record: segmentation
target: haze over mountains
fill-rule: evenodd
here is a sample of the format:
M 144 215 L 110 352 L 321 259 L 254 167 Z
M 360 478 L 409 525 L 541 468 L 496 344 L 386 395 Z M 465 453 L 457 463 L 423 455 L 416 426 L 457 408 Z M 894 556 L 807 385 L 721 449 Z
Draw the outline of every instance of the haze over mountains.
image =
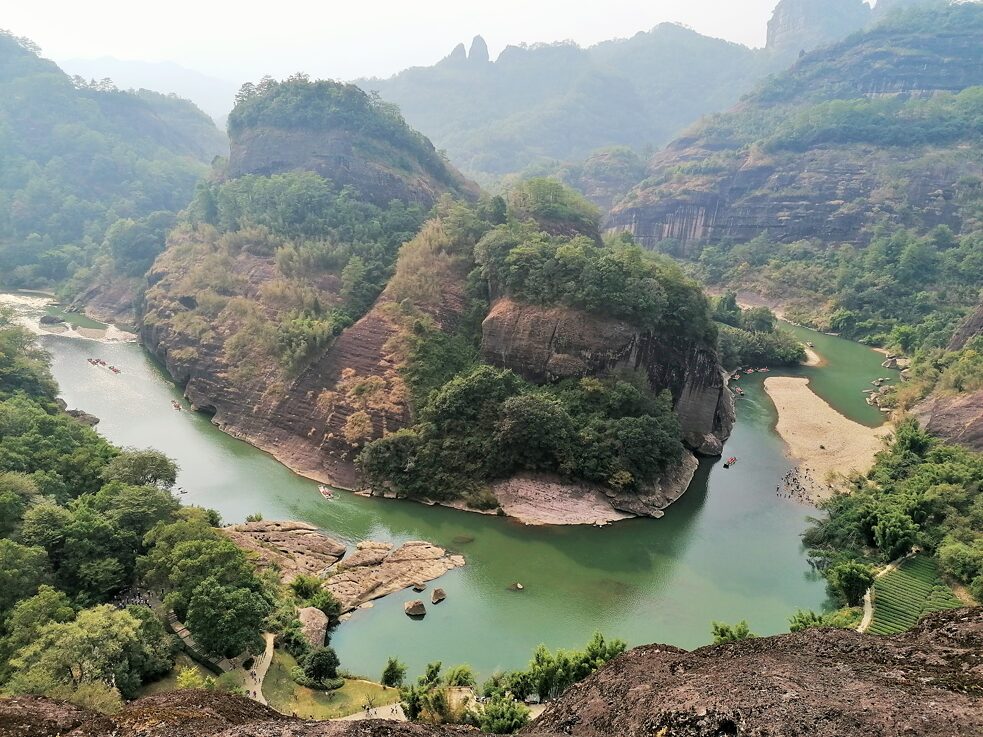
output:
M 584 49 L 571 42 L 509 46 L 494 60 L 480 35 L 467 48 L 461 43 L 434 66 L 410 68 L 387 79 L 363 78 L 355 83 L 399 105 L 408 122 L 433 140 L 462 171 L 486 183 L 504 175 L 520 172 L 531 166 L 583 160 L 598 148 L 627 145 L 638 153 L 661 146 L 702 115 L 726 109 L 768 74 L 781 70 L 800 53 L 840 39 L 901 7 L 920 0 L 881 0 L 873 10 L 862 0 L 781 0 L 769 21 L 766 48 L 755 49 L 703 35 L 678 24 L 664 23 L 625 39 L 613 39 Z M 106 57 L 95 59 L 70 59 L 61 63 L 68 73 L 96 79 L 111 78 L 119 87 L 152 89 L 189 98 L 222 125 L 239 82 L 212 77 L 169 62 L 127 61 Z

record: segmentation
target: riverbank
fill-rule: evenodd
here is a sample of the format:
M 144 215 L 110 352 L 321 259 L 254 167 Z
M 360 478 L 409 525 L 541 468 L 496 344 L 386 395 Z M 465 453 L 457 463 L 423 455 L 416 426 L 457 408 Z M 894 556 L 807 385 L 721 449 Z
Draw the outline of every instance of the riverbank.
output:
M 776 430 L 786 445 L 790 456 L 801 463 L 799 470 L 813 482 L 806 491 L 808 497 L 814 502 L 830 495 L 834 489 L 853 473 L 865 473 L 873 464 L 875 454 L 882 449 L 884 438 L 892 431 L 889 423 L 877 428 L 867 427 L 846 418 L 813 392 L 809 387 L 809 379 L 801 377 L 770 377 L 764 381 L 764 388 L 776 407 L 778 414 Z

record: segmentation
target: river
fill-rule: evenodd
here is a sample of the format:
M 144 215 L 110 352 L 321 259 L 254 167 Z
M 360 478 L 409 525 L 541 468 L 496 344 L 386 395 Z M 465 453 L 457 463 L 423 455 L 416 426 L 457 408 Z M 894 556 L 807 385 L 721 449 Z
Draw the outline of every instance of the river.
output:
M 534 646 L 575 647 L 584 644 L 595 630 L 634 644 L 660 642 L 691 648 L 709 642 L 711 622 L 747 619 L 754 633 L 771 634 L 787 631 L 787 617 L 798 608 L 821 609 L 828 605 L 822 580 L 811 570 L 799 540 L 812 507 L 777 497 L 774 489 L 790 466 L 774 430 L 775 410 L 761 386 L 763 373 L 741 379 L 747 396 L 738 401 L 738 421 L 725 452 L 741 459 L 732 469 L 704 460 L 689 490 L 660 520 L 630 520 L 607 527 L 528 528 L 506 519 L 344 493 L 324 502 L 312 482 L 297 476 L 266 454 L 217 430 L 204 416 L 170 407 L 181 392 L 140 346 L 132 343 L 104 343 L 48 334 L 41 341 L 52 354 L 54 373 L 67 404 L 100 417 L 99 431 L 118 445 L 159 448 L 180 465 L 178 484 L 188 490 L 183 503 L 217 508 L 226 522 L 240 522 L 250 513 L 309 521 L 343 541 L 424 539 L 463 553 L 468 565 L 439 579 L 448 599 L 417 622 L 403 615 L 403 601 L 416 596 L 410 591 L 383 599 L 337 628 L 332 641 L 346 669 L 377 679 L 388 656 L 399 656 L 416 676 L 427 662 L 470 663 L 480 675 L 526 665 Z M 871 426 L 882 422 L 879 413 L 865 405 L 861 390 L 884 371 L 879 354 L 848 341 L 795 328 L 829 363 L 821 368 L 800 368 L 789 372 L 810 376 L 817 392 L 845 415 Z M 119 375 L 88 364 L 87 356 L 99 357 L 123 370 Z

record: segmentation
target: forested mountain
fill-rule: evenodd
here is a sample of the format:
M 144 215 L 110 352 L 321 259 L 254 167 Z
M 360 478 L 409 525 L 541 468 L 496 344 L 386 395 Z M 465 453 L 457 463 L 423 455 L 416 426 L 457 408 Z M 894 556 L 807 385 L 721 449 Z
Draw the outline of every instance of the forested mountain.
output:
M 0 276 L 5 286 L 39 287 L 58 284 L 76 274 L 81 284 L 93 272 L 107 267 L 123 274 L 142 274 L 163 246 L 165 213 L 182 209 L 191 198 L 196 180 L 207 170 L 205 163 L 223 151 L 223 136 L 206 115 L 185 100 L 148 91 L 121 92 L 108 83 L 89 83 L 69 77 L 52 62 L 41 57 L 31 42 L 4 33 L 0 35 Z
M 701 290 L 666 259 L 647 257 L 627 241 L 601 245 L 598 211 L 572 191 L 546 179 L 526 182 L 504 199 L 484 197 L 403 121 L 394 107 L 354 87 L 299 77 L 244 88 L 229 119 L 231 154 L 228 164 L 216 167 L 150 272 L 141 337 L 182 384 L 196 407 L 213 412 L 216 424 L 261 446 L 303 472 L 350 488 L 366 483 L 379 492 L 496 507 L 493 483 L 525 471 L 549 471 L 562 480 L 580 479 L 610 490 L 631 513 L 655 514 L 682 493 L 697 464 L 684 446 L 717 455 L 734 417 L 716 357 L 716 330 Z M 527 428 L 556 425 L 548 437 L 532 443 Z M 539 386 L 564 379 L 560 388 Z M 575 453 L 578 442 L 592 451 Z
M 649 175 L 610 213 L 608 228 L 631 232 L 642 245 L 689 261 L 708 283 L 753 291 L 791 306 L 790 315 L 846 335 L 910 351 L 922 345 L 944 346 L 958 322 L 978 301 L 983 272 L 980 258 L 983 233 L 980 160 L 983 153 L 983 51 L 983 4 L 967 3 L 908 10 L 872 30 L 803 57 L 794 67 L 768 81 L 733 111 L 703 120 L 651 160 Z
M 476 36 L 468 52 L 462 44 L 435 66 L 411 68 L 391 78 L 360 80 L 359 85 L 398 105 L 409 122 L 432 138 L 465 171 L 485 180 L 520 171 L 542 160 L 579 160 L 602 146 L 624 145 L 639 149 L 661 146 L 676 132 L 703 114 L 727 108 L 768 71 L 783 66 L 776 56 L 717 39 L 709 38 L 677 25 L 664 24 L 628 39 L 608 41 L 585 50 L 571 43 L 508 46 L 495 61 L 490 60 L 484 40 Z

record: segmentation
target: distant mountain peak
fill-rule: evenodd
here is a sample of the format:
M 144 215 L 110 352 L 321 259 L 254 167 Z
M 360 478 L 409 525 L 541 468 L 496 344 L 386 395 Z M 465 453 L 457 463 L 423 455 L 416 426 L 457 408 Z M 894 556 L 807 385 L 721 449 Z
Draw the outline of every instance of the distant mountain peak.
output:
M 468 55 L 468 60 L 473 63 L 488 63 L 490 59 L 489 51 L 486 43 L 482 36 L 476 35 L 473 40 Z

